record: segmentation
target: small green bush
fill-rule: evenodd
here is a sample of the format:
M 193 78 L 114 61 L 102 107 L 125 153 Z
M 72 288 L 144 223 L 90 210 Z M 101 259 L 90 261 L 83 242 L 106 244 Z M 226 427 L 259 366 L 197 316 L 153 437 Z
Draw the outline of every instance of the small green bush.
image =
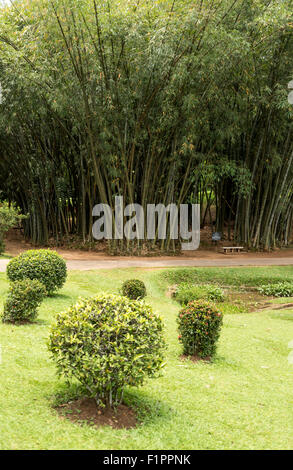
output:
M 2 318 L 2 322 L 8 322 L 15 323 L 31 321 L 37 317 L 37 310 L 46 294 L 46 288 L 37 280 L 32 280 L 26 279 L 21 281 L 17 281 L 11 284 L 8 296 L 4 305 L 4 310 Z
M 291 282 L 281 282 L 275 284 L 263 285 L 258 288 L 258 291 L 262 294 L 267 296 L 284 297 L 292 297 L 293 295 L 293 283 Z
M 4 253 L 5 249 L 4 237 L 8 230 L 14 227 L 27 216 L 21 215 L 20 211 L 14 204 L 10 204 L 6 201 L 0 202 L 0 254 Z
M 14 258 L 8 263 L 7 270 L 7 275 L 10 281 L 14 282 L 14 281 L 26 279 L 38 279 L 45 287 L 48 295 L 50 295 L 62 287 L 65 282 L 67 275 L 67 271 L 66 264 L 62 257 L 55 252 L 56 251 L 41 249 L 43 250 L 29 250 Z
M 222 323 L 222 313 L 212 304 L 201 300 L 197 301 L 191 302 L 179 312 L 177 319 L 179 334 L 179 340 L 183 346 L 183 354 L 190 356 L 195 356 L 201 358 L 211 357 L 215 354 L 216 348 L 216 344 L 218 340 Z
M 130 299 L 136 300 L 137 299 L 141 299 L 145 297 L 146 295 L 146 289 L 145 284 L 140 280 L 136 279 L 133 279 L 125 281 L 122 287 L 122 294 Z
M 223 302 L 225 298 L 224 291 L 219 287 L 211 285 L 194 285 L 187 283 L 183 283 L 178 286 L 174 295 L 176 299 L 181 305 L 185 305 L 192 301 L 197 300 L 203 299 L 213 301 Z
M 163 335 L 163 327 L 161 319 L 153 313 L 152 308 L 141 301 L 132 301 L 125 297 L 111 294 L 101 294 L 89 299 L 82 299 L 74 306 L 57 316 L 57 322 L 51 329 L 49 348 L 57 365 L 58 373 L 68 378 L 76 378 L 88 391 L 90 396 L 94 398 L 99 406 L 115 406 L 122 402 L 125 386 L 137 386 L 142 384 L 145 378 L 155 376 L 163 366 L 163 353 L 165 346 Z

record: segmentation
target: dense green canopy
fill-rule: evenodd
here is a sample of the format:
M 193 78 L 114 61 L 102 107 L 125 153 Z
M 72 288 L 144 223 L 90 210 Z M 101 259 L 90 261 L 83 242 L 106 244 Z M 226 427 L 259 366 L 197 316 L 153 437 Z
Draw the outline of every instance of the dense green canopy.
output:
M 108 0 L 15 0 L 12 6 L 0 8 L 0 179 L 1 197 L 15 201 L 30 216 L 25 223 L 26 235 L 36 242 L 45 244 L 51 235 L 58 240 L 71 233 L 78 233 L 85 239 L 90 236 L 92 223 L 91 211 L 94 204 L 104 201 L 113 206 L 115 195 L 123 195 L 126 203 L 137 202 L 145 207 L 147 203 L 202 202 L 202 223 L 213 203 L 217 209 L 216 228 L 221 231 L 227 225 L 235 239 L 255 247 L 289 243 L 293 222 L 293 150 L 292 125 L 293 107 L 288 102 L 288 83 L 293 77 L 292 0 Z M 169 239 L 160 243 L 162 248 L 173 248 Z M 124 241 L 119 241 L 119 248 L 126 248 Z

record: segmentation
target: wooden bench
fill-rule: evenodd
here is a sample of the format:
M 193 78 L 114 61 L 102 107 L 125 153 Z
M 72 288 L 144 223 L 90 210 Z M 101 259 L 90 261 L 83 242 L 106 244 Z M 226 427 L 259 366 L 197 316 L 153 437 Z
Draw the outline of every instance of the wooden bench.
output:
M 245 248 L 243 247 L 237 247 L 233 246 L 235 247 L 223 247 L 223 250 L 225 254 L 230 253 L 239 253 Z

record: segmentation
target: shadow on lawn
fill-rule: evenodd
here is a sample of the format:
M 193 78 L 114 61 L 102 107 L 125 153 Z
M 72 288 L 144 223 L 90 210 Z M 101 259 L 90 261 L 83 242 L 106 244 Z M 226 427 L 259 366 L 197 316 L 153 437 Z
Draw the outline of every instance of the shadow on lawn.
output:
M 67 300 L 68 299 L 72 300 L 72 296 L 67 294 L 61 293 L 54 293 L 47 297 L 47 299 L 63 300 L 63 299 Z
M 293 309 L 289 310 L 291 311 L 282 312 L 282 310 L 280 310 L 280 313 L 278 310 L 273 313 L 270 314 L 270 318 L 272 319 L 276 319 L 288 321 L 293 321 Z
M 142 390 L 137 389 L 131 390 L 126 390 L 122 406 L 118 406 L 118 410 L 109 413 L 109 410 L 100 410 L 94 407 L 92 399 L 87 399 L 88 395 L 86 390 L 83 386 L 76 383 L 67 383 L 65 382 L 57 386 L 56 393 L 48 397 L 52 407 L 57 411 L 61 418 L 65 418 L 83 425 L 98 426 L 108 425 L 116 429 L 120 429 L 125 428 L 129 429 L 137 426 L 157 423 L 161 419 L 171 419 L 173 413 L 171 407 L 166 403 L 162 401 L 154 399 Z
M 50 324 L 48 321 L 41 319 L 38 318 L 34 320 L 26 320 L 14 322 L 12 321 L 8 321 L 2 322 L 1 318 L 0 317 L 0 321 L 2 325 L 6 325 L 16 327 L 26 327 L 31 328 L 34 326 L 42 326 Z M 1 311 L 0 314 L 1 316 Z

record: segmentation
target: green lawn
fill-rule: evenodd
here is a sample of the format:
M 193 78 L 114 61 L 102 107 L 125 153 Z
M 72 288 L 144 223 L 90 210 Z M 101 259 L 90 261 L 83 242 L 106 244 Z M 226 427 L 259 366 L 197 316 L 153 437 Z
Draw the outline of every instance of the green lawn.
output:
M 41 308 L 37 324 L 18 326 L 0 324 L 0 341 L 2 352 L 2 362 L 0 366 L 0 449 L 7 449 L 289 449 L 293 447 L 293 365 L 288 364 L 288 343 L 293 340 L 293 310 L 276 310 L 263 313 L 225 315 L 217 356 L 213 363 L 195 363 L 180 360 L 180 347 L 178 343 L 175 318 L 179 308 L 176 302 L 165 295 L 167 287 L 182 270 L 172 270 L 172 276 L 165 271 L 124 269 L 86 272 L 71 272 L 64 288 L 55 297 L 47 298 Z M 80 296 L 89 296 L 101 291 L 118 292 L 123 280 L 134 277 L 144 279 L 149 294 L 147 299 L 165 320 L 168 345 L 166 368 L 161 378 L 148 381 L 142 389 L 129 389 L 125 399 L 138 410 L 141 422 L 137 428 L 129 430 L 114 430 L 109 427 L 97 428 L 73 423 L 65 418 L 60 418 L 53 407 L 57 395 L 66 396 L 67 385 L 56 378 L 54 365 L 51 361 L 46 346 L 49 326 L 58 312 L 66 308 Z M 268 268 L 225 268 L 219 270 L 204 268 L 196 270 L 196 279 L 206 281 L 224 275 L 226 284 L 236 278 L 236 285 L 261 283 L 260 279 L 274 278 L 293 279 L 293 268 L 283 267 Z M 0 274 L 0 298 L 2 302 L 8 286 L 4 275 Z M 189 275 L 194 278 L 193 269 Z
M 160 278 L 167 280 L 170 283 L 191 282 L 214 283 L 224 286 L 258 286 L 269 283 L 277 283 L 281 281 L 293 281 L 293 266 L 268 266 L 264 267 L 227 268 L 225 267 L 201 268 L 182 268 L 162 271 Z
M 13 257 L 11 255 L 4 253 L 5 254 L 0 254 L 0 259 L 10 259 Z

